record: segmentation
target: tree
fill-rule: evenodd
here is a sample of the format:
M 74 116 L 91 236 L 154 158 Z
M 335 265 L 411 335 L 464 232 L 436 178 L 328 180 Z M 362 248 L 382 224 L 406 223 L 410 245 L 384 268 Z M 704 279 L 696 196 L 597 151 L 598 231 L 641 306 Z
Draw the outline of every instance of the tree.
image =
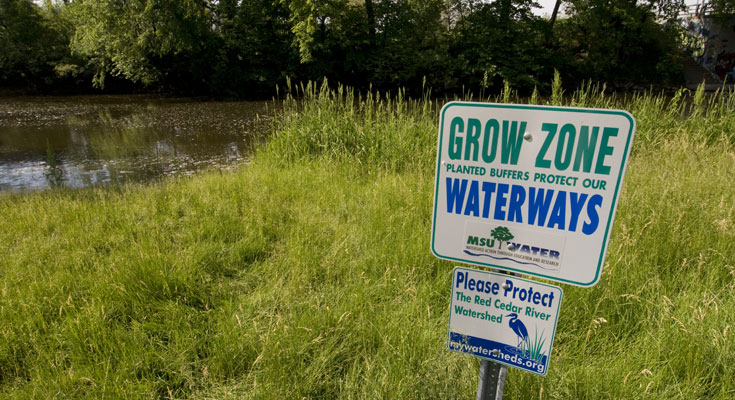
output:
M 37 84 L 49 81 L 54 77 L 53 65 L 56 60 L 62 58 L 66 42 L 63 34 L 54 30 L 44 17 L 44 10 L 30 0 L 0 0 L 0 56 L 0 82 L 19 84 Z
M 505 0 L 496 2 L 480 4 L 474 7 L 469 14 L 457 22 L 456 35 L 450 53 L 457 59 L 456 73 L 462 83 L 470 87 L 485 87 L 498 89 L 507 81 L 512 87 L 530 92 L 535 87 L 549 81 L 554 69 L 560 67 L 560 62 L 546 42 L 548 23 L 531 13 L 534 2 L 527 0 Z
M 554 27 L 553 26 L 558 16 L 558 13 L 562 3 L 562 0 L 556 0 L 553 9 L 552 13 L 550 17 L 550 25 L 552 29 Z
M 609 82 L 613 84 L 624 85 L 632 83 L 644 84 L 659 82 L 675 82 L 682 77 L 677 38 L 678 32 L 674 21 L 683 4 L 682 0 L 650 0 L 644 3 L 627 0 L 569 0 L 567 14 L 571 16 L 557 24 L 556 35 L 564 38 L 564 44 L 577 56 L 572 65 L 573 71 L 567 70 L 567 76 L 581 76 L 589 79 Z
M 735 0 L 710 0 L 705 3 L 709 10 L 710 9 L 712 14 L 722 19 L 728 19 L 735 14 Z
M 294 38 L 289 21 L 289 7 L 281 0 L 220 0 L 215 8 L 216 34 L 220 41 L 211 82 L 212 89 L 235 96 L 239 93 L 260 94 L 269 94 L 278 83 L 284 83 L 287 76 L 295 77 L 299 63 L 298 52 L 294 45 Z
M 446 9 L 444 0 L 414 0 L 384 1 L 368 0 L 358 1 L 336 0 L 292 0 L 289 4 L 294 37 L 299 49 L 301 65 L 308 79 L 319 80 L 325 76 L 331 80 L 362 88 L 372 87 L 379 90 L 394 90 L 400 87 L 421 88 L 424 78 L 438 86 L 443 84 L 448 75 L 448 29 L 442 19 Z
M 425 80 L 434 89 L 441 92 L 451 79 L 453 61 L 449 53 L 450 37 L 449 27 L 445 24 L 443 18 L 446 8 L 443 0 L 417 0 L 415 1 L 384 1 L 376 4 L 376 15 L 380 22 L 376 42 L 376 47 L 367 64 L 372 82 L 379 87 L 392 89 L 403 86 L 414 90 L 413 94 L 418 94 Z
M 339 29 L 343 13 L 349 6 L 347 0 L 289 0 L 290 18 L 293 32 L 295 36 L 295 41 L 298 46 L 301 62 L 306 63 L 313 61 L 313 52 L 324 43 L 329 28 L 335 28 Z
M 514 235 L 511 233 L 507 227 L 495 227 L 491 232 L 491 236 L 499 242 L 499 248 L 502 248 L 502 242 L 508 241 L 513 239 Z
M 193 77 L 201 79 L 205 75 L 201 72 L 210 66 L 212 31 L 212 5 L 209 1 L 195 0 L 132 0 L 128 1 L 106 0 L 76 0 L 69 5 L 75 31 L 71 46 L 73 51 L 88 58 L 95 69 L 94 84 L 103 88 L 106 75 L 120 76 L 133 82 L 149 85 L 173 80 L 184 81 Z M 201 84 L 195 80 L 192 84 Z

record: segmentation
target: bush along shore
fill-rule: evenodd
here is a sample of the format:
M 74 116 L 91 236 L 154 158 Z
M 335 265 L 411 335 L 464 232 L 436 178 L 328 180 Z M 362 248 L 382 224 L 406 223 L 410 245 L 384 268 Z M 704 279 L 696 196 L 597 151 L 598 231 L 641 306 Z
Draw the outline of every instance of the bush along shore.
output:
M 348 88 L 311 84 L 288 89 L 299 98 L 285 97 L 269 141 L 257 151 L 251 163 L 233 172 L 211 172 L 151 185 L 0 195 L 0 398 L 238 398 L 469 398 L 476 390 L 479 359 L 446 350 L 452 264 L 432 257 L 429 246 L 439 103 L 428 99 L 407 99 L 402 92 L 359 94 Z M 505 398 L 590 398 L 723 399 L 735 397 L 735 268 L 735 94 L 725 91 L 711 95 L 683 90 L 670 97 L 651 92 L 619 97 L 591 84 L 566 95 L 557 83 L 551 97 L 520 100 L 509 87 L 493 101 L 627 109 L 639 124 L 600 283 L 590 289 L 566 286 L 548 377 L 509 370 Z

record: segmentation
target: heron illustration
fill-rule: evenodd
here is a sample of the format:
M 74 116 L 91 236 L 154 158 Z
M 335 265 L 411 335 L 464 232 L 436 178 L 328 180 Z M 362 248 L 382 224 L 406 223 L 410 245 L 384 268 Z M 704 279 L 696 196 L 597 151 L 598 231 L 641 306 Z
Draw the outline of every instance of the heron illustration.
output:
M 520 351 L 520 346 L 523 342 L 527 342 L 528 338 L 528 332 L 526 327 L 521 320 L 518 319 L 518 315 L 516 313 L 512 313 L 505 316 L 510 317 L 509 324 L 510 327 L 513 331 L 518 337 L 517 347 Z

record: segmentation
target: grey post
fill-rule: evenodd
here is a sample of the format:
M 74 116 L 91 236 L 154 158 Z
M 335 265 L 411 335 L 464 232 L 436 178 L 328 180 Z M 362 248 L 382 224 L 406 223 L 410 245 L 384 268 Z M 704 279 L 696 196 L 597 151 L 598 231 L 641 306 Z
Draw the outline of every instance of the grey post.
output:
M 507 372 L 507 367 L 489 360 L 483 359 L 481 363 L 478 387 L 476 399 L 479 400 L 502 400 Z M 521 276 L 520 274 L 498 270 L 495 271 L 513 276 Z
M 479 400 L 502 400 L 505 382 L 507 367 L 501 365 L 488 360 L 483 359 L 481 363 L 478 387 L 476 399 Z

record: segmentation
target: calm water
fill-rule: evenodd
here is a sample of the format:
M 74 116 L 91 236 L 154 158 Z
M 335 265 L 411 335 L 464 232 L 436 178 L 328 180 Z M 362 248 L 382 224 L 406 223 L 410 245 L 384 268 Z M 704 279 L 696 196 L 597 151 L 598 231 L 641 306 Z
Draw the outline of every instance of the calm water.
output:
M 256 122 L 256 114 L 265 112 L 265 102 L 203 102 L 186 99 L 165 99 L 146 96 L 74 96 L 70 97 L 14 97 L 0 98 L 0 191 L 19 191 L 43 189 L 55 186 L 80 187 L 97 185 L 152 181 L 171 175 L 187 175 L 206 167 L 226 169 L 247 161 L 249 149 L 256 135 L 262 134 L 266 128 L 262 118 Z

